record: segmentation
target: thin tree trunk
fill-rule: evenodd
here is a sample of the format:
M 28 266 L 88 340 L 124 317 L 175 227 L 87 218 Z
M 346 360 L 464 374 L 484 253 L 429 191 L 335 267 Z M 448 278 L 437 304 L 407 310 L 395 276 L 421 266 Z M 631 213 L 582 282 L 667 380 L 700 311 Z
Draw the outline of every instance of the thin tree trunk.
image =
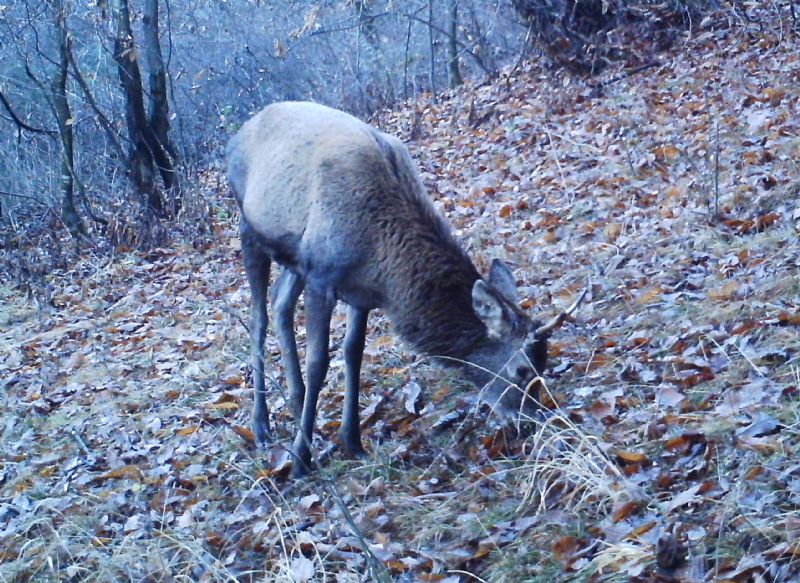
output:
M 433 24 L 433 0 L 428 0 L 428 23 L 430 54 L 430 88 L 433 102 L 436 103 L 437 99 L 436 94 L 435 55 L 434 35 Z
M 459 0 L 449 0 L 448 38 L 447 47 L 448 69 L 449 84 L 451 89 L 463 84 L 463 79 L 460 71 L 457 40 L 458 16 L 458 8 Z
M 408 71 L 409 63 L 410 45 L 412 26 L 413 20 L 409 18 L 408 22 L 405 46 L 403 81 L 403 88 L 404 102 L 407 102 L 409 98 L 408 87 Z
M 66 91 L 67 87 L 68 65 L 68 41 L 65 20 L 66 16 L 63 5 L 61 0 L 50 0 L 54 28 L 58 49 L 58 59 L 57 68 L 52 79 L 50 89 L 53 108 L 57 123 L 61 146 L 61 162 L 60 179 L 62 220 L 74 238 L 78 241 L 85 233 L 85 228 L 74 203 L 74 151 L 73 128 L 74 120 L 72 116 Z
M 169 137 L 170 128 L 166 70 L 159 40 L 159 7 L 158 0 L 145 0 L 143 21 L 145 54 L 149 71 L 149 111 L 148 122 L 152 135 L 148 141 L 152 141 L 151 150 L 166 189 L 170 192 L 172 201 L 178 204 L 179 188 L 178 176 L 173 163 L 177 158 L 177 152 Z
M 356 1 L 355 7 L 358 24 L 355 30 L 356 34 L 355 41 L 355 50 L 356 54 L 355 65 L 355 75 L 356 79 L 359 84 L 359 89 L 361 89 L 360 71 L 361 63 L 361 40 L 363 25 L 362 14 L 365 9 L 363 1 Z
M 150 131 L 143 99 L 143 85 L 131 28 L 128 0 L 111 0 L 110 5 L 114 29 L 114 58 L 118 66 L 118 73 L 126 104 L 125 115 L 131 147 L 129 155 L 129 168 L 132 180 L 140 195 L 145 197 L 150 208 L 158 217 L 165 217 L 167 209 L 162 196 L 155 183 L 153 156 L 149 147 L 146 135 Z

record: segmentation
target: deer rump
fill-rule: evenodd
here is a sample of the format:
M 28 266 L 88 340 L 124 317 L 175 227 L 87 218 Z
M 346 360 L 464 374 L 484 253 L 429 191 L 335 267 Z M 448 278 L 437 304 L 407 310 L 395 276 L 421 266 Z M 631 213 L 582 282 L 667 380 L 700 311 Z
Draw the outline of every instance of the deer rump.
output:
M 242 211 L 240 227 L 244 263 L 252 295 L 251 318 L 251 351 L 255 391 L 253 427 L 258 442 L 267 440 L 269 429 L 264 382 L 263 346 L 267 325 L 266 302 L 271 261 L 285 266 L 271 291 L 271 303 L 290 396 L 290 405 L 299 425 L 293 448 L 296 458 L 292 473 L 299 477 L 308 470 L 317 400 L 327 372 L 330 317 L 337 299 L 348 304 L 347 330 L 344 343 L 345 395 L 340 437 L 346 453 L 363 454 L 358 417 L 359 378 L 368 311 L 384 308 L 398 334 L 418 352 L 446 359 L 444 363 L 457 366 L 468 380 L 483 389 L 484 399 L 496 408 L 533 412 L 538 396 L 537 378 L 546 364 L 548 334 L 566 318 L 540 327 L 517 307 L 516 281 L 509 269 L 499 259 L 493 262 L 488 278 L 483 280 L 429 200 L 407 148 L 396 138 L 381 132 L 343 112 L 312 103 L 286 102 L 270 105 L 244 124 L 228 145 L 228 175 Z M 306 316 L 306 379 L 301 373 L 294 331 L 294 309 L 303 290 Z

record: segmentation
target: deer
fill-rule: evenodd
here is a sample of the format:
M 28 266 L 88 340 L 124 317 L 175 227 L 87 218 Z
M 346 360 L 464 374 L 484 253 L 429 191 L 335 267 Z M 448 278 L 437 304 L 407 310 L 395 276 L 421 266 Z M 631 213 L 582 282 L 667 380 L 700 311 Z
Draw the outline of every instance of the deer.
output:
M 369 311 L 383 309 L 398 336 L 414 350 L 458 369 L 467 381 L 480 388 L 485 401 L 498 410 L 537 410 L 539 383 L 547 362 L 548 338 L 576 308 L 579 301 L 544 325 L 519 309 L 516 280 L 510 268 L 498 258 L 492 261 L 488 277 L 482 277 L 429 197 L 407 147 L 398 138 L 382 132 L 344 112 L 311 102 L 279 102 L 270 104 L 242 125 L 227 146 L 228 180 L 240 207 L 240 237 L 244 268 L 251 293 L 250 350 L 254 390 L 252 425 L 256 441 L 263 445 L 270 437 L 263 354 L 268 321 L 267 302 L 268 291 L 292 411 L 298 428 L 293 444 L 292 478 L 300 478 L 309 471 L 317 402 L 329 368 L 329 338 L 332 313 L 338 300 L 347 305 L 346 328 L 343 344 L 345 369 L 343 410 L 339 436 L 346 455 L 364 456 L 358 408 L 360 377 Z M 295 307 L 302 292 L 304 299 L 306 337 L 305 380 L 301 372 L 294 326 Z M 269 290 L 271 262 L 281 265 L 283 269 Z

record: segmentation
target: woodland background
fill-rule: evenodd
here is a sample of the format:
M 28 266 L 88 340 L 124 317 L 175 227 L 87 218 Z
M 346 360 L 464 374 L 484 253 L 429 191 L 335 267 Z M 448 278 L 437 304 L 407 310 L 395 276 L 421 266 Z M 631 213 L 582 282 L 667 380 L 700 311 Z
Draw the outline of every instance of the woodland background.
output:
M 800 575 L 800 467 L 797 463 L 800 299 L 800 167 L 800 6 L 790 1 L 459 0 L 318 2 L 102 0 L 95 2 L 0 2 L 0 238 L 0 580 L 554 581 L 794 581 Z M 475 393 L 398 345 L 381 315 L 370 321 L 361 414 L 369 460 L 347 461 L 334 452 L 343 364 L 337 350 L 321 407 L 318 449 L 327 453 L 315 478 L 292 485 L 284 475 L 293 425 L 281 395 L 281 370 L 274 339 L 268 339 L 278 440 L 267 452 L 256 451 L 247 425 L 251 401 L 245 325 L 249 296 L 240 261 L 236 207 L 225 184 L 223 146 L 240 124 L 267 102 L 307 98 L 348 110 L 408 142 L 432 196 L 483 273 L 494 256 L 514 265 L 528 311 L 547 316 L 565 307 L 588 282 L 590 294 L 584 308 L 553 342 L 545 404 L 551 412 L 533 431 L 520 433 L 476 405 Z M 333 348 L 341 344 L 344 314 L 336 313 Z

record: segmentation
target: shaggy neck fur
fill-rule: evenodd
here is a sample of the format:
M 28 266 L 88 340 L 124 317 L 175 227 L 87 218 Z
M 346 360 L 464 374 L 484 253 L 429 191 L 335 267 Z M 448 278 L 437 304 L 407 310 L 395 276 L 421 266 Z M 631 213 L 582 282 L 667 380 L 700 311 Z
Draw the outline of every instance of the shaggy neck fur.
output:
M 390 275 L 386 293 L 386 309 L 400 337 L 424 354 L 464 359 L 488 342 L 486 327 L 475 314 L 472 303 L 472 287 L 480 277 L 473 264 L 452 236 L 448 227 L 429 205 L 417 204 L 408 205 L 404 213 L 384 213 L 382 234 L 390 240 L 380 247 L 387 251 L 383 258 L 389 268 L 381 271 Z
M 413 285 L 406 293 L 393 298 L 389 314 L 399 335 L 421 353 L 435 356 L 446 356 L 458 359 L 466 359 L 488 341 L 485 325 L 476 317 L 472 305 L 471 290 L 474 283 L 479 277 L 474 267 L 467 260 L 461 264 L 442 265 L 435 276 L 418 272 Z M 418 257 L 419 266 L 422 270 L 429 264 L 424 257 Z
M 430 355 L 464 359 L 489 343 L 486 327 L 475 314 L 472 303 L 472 288 L 480 276 L 473 264 L 454 238 L 448 225 L 435 209 L 406 150 L 389 145 L 384 136 L 375 134 L 375 139 L 383 155 L 379 163 L 382 171 L 373 173 L 374 196 L 367 197 L 367 204 L 374 203 L 376 207 L 370 211 L 379 271 L 383 276 L 383 304 L 399 335 L 419 352 Z

